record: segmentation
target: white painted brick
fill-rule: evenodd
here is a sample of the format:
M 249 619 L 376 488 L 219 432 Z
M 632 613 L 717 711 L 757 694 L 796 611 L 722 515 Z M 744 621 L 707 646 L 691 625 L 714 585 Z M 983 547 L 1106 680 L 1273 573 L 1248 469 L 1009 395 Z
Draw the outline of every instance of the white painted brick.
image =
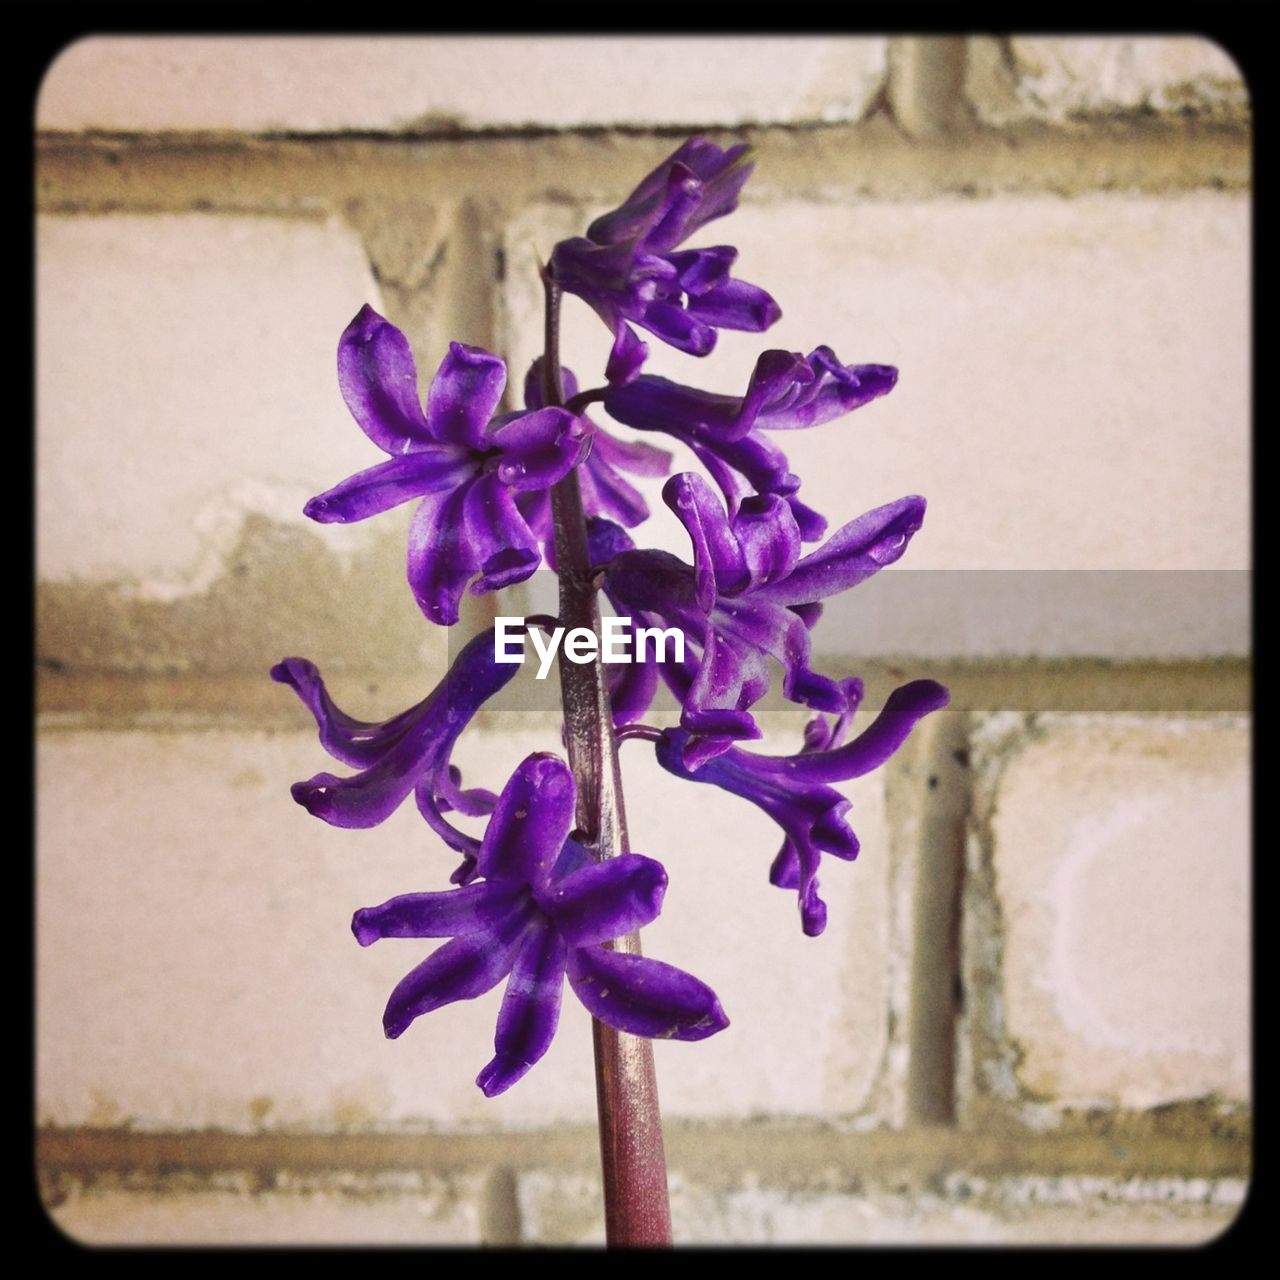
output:
M 1056 1178 L 1055 1194 L 1026 1197 L 1028 1179 L 1012 1179 L 989 1188 L 979 1197 L 951 1198 L 931 1191 L 908 1193 L 878 1186 L 859 1193 L 820 1189 L 790 1189 L 760 1184 L 752 1173 L 731 1189 L 706 1187 L 687 1180 L 676 1170 L 670 1178 L 673 1235 L 677 1245 L 758 1244 L 781 1245 L 861 1244 L 909 1245 L 976 1244 L 1200 1244 L 1212 1240 L 1230 1225 L 1238 1211 L 1243 1188 L 1232 1182 L 1223 1201 L 1197 1195 L 1192 1180 L 1169 1179 L 1169 1188 L 1137 1187 L 1101 1178 Z M 603 1244 L 598 1179 L 538 1171 L 520 1175 L 517 1184 L 524 1241 L 543 1244 Z
M 1060 122 L 1072 117 L 1138 110 L 1216 116 L 1237 115 L 1248 109 L 1248 91 L 1238 66 L 1224 49 L 1201 36 L 1132 37 L 1018 37 L 1009 41 L 1010 59 L 1003 55 L 990 37 L 971 40 L 966 92 L 983 122 L 997 125 L 1032 119 Z
M 317 131 L 455 129 L 523 125 L 563 128 L 605 124 L 695 125 L 857 120 L 865 114 L 884 80 L 887 42 L 884 38 L 714 37 L 699 38 L 158 38 L 92 37 L 64 50 L 47 74 L 36 109 L 41 129 Z
M 931 651 L 1184 656 L 1248 650 L 1247 590 L 1238 574 L 1188 574 L 1195 588 L 1170 591 L 1163 570 L 1240 571 L 1249 566 L 1250 328 L 1249 205 L 1243 196 L 1199 193 L 1155 198 L 1128 194 L 913 202 L 747 205 L 698 239 L 738 244 L 740 275 L 773 291 L 785 317 L 766 335 L 723 333 L 713 355 L 700 361 L 651 342 L 654 373 L 740 395 L 756 357 L 767 345 L 805 351 L 827 342 L 844 361 L 896 363 L 901 379 L 892 394 L 836 423 L 778 438 L 804 482 L 800 495 L 838 524 L 905 492 L 929 498 L 929 516 L 899 570 L 1029 570 L 1031 575 L 958 575 L 935 611 L 894 629 L 892 609 L 884 613 L 884 646 Z M 564 359 L 586 386 L 599 379 L 609 334 L 585 305 L 566 303 Z M 593 211 L 543 207 L 530 211 L 509 230 L 512 263 L 581 230 Z M 536 355 L 540 298 L 531 271 L 514 275 L 506 297 L 507 344 L 519 369 Z M 662 483 L 645 483 L 654 517 L 642 532 L 646 541 L 687 556 L 687 537 L 658 496 Z M 1104 583 L 1084 571 L 1162 571 Z M 982 608 L 965 608 L 964 597 L 979 585 L 990 594 Z M 1038 576 L 1045 570 L 1081 570 L 1083 577 Z M 677 468 L 693 466 L 687 453 L 678 453 Z
M 40 577 L 59 580 L 129 579 L 144 599 L 170 600 L 205 589 L 220 573 L 248 514 L 315 530 L 300 512 L 305 499 L 382 457 L 353 423 L 337 389 L 336 352 L 339 336 L 363 302 L 380 302 L 359 242 L 339 224 L 258 217 L 165 214 L 149 216 L 41 217 L 37 225 L 37 554 Z M 364 529 L 324 529 L 327 547 L 363 546 Z
M 1068 1107 L 1146 1107 L 1207 1096 L 1229 1103 L 1248 1100 L 1250 1060 L 1250 731 L 1239 717 L 1201 721 L 1045 715 L 1024 736 L 1004 718 L 991 720 L 979 738 L 991 809 L 991 853 L 1002 938 L 983 941 L 1002 944 L 1002 991 L 970 990 L 972 1002 L 999 1001 L 1017 1089 L 1033 1109 Z
M 480 1243 L 480 1213 L 477 1178 L 348 1178 L 330 1177 L 313 1186 L 251 1190 L 244 1179 L 229 1175 L 211 1179 L 207 1187 L 131 1187 L 113 1178 L 88 1187 L 78 1186 L 48 1212 L 56 1225 L 72 1239 L 85 1245 L 432 1245 Z
M 358 1130 L 423 1126 L 516 1128 L 595 1120 L 588 1016 L 569 993 L 554 1048 L 529 1076 L 501 1099 L 485 1100 L 472 1081 L 489 1058 L 500 993 L 435 1012 L 393 1043 L 382 1037 L 381 1011 L 395 983 L 431 949 L 432 943 L 391 940 L 361 951 L 348 931 L 352 910 L 407 892 L 445 889 L 454 860 L 425 828 L 410 803 L 381 827 L 361 833 L 331 829 L 291 802 L 288 785 L 332 765 L 310 733 L 175 732 L 160 734 L 55 732 L 44 736 L 38 762 L 38 1113 L 41 1123 L 173 1128 Z M 658 1070 L 666 1115 L 853 1114 L 867 1111 L 886 1039 L 887 840 L 878 780 L 863 780 L 850 789 L 864 852 L 855 866 L 832 863 L 822 875 L 832 921 L 820 940 L 802 937 L 792 895 L 765 882 L 781 835 L 751 807 L 708 786 L 696 791 L 639 760 L 648 749 L 631 747 L 624 762 L 634 847 L 666 861 L 672 881 L 663 918 L 646 932 L 647 954 L 693 971 L 717 989 L 733 1022 L 709 1042 L 658 1045 Z M 500 715 L 494 730 L 469 734 L 456 756 L 469 784 L 499 787 L 525 754 L 557 747 L 556 729 L 526 729 Z M 364 710 L 338 686 L 334 695 L 354 712 Z

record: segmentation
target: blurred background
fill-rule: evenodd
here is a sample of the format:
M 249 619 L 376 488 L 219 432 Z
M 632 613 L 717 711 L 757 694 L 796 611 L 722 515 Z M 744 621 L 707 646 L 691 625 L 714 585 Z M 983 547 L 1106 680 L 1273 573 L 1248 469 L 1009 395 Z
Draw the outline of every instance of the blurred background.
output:
M 472 1081 L 489 1056 L 499 994 L 431 1014 L 395 1043 L 380 1031 L 385 997 L 430 943 L 354 944 L 350 913 L 400 893 L 443 888 L 453 862 L 408 807 L 371 832 L 331 830 L 291 802 L 289 784 L 331 766 L 302 707 L 266 674 L 286 654 L 312 658 L 353 715 L 380 719 L 421 698 L 443 674 L 449 643 L 529 604 L 534 587 L 474 601 L 449 638 L 418 615 L 402 576 L 409 507 L 352 528 L 309 524 L 304 500 L 381 458 L 342 404 L 333 363 L 339 333 L 366 301 L 407 332 L 424 384 L 453 338 L 504 354 L 512 408 L 540 340 L 539 260 L 624 196 L 690 132 L 755 145 L 759 160 L 739 211 L 697 238 L 740 248 L 737 274 L 775 294 L 784 317 L 766 336 L 727 333 L 703 362 L 651 345 L 654 372 L 737 395 L 765 345 L 899 366 L 894 394 L 832 424 L 781 439 L 808 500 L 837 526 L 907 492 L 927 495 L 930 514 L 903 561 L 832 608 L 815 636 L 822 671 L 866 677 L 870 715 L 897 682 L 930 675 L 954 693 L 885 770 L 848 786 L 863 852 L 855 864 L 824 862 L 827 933 L 803 938 L 792 895 L 766 883 L 779 832 L 734 796 L 676 781 L 636 742 L 622 758 L 633 847 L 667 863 L 672 887 L 645 951 L 695 972 L 718 990 L 733 1025 L 710 1042 L 656 1045 L 678 1242 L 1202 1242 L 1224 1230 L 1246 1196 L 1250 1155 L 1250 113 L 1241 73 L 1223 49 L 1195 38 L 197 38 L 99 38 L 70 45 L 47 72 L 37 104 L 37 1151 L 41 1196 L 57 1226 L 81 1242 L 574 1243 L 602 1240 L 588 1017 L 570 997 L 553 1051 L 510 1093 L 488 1102 Z M 524 676 L 459 745 L 467 783 L 498 787 L 523 755 L 557 746 L 556 713 Z M 585 386 L 598 381 L 610 338 L 593 313 L 569 298 L 562 352 Z M 775 699 L 762 712 L 770 751 L 797 750 L 806 713 Z M 644 539 L 686 553 L 655 482 Z

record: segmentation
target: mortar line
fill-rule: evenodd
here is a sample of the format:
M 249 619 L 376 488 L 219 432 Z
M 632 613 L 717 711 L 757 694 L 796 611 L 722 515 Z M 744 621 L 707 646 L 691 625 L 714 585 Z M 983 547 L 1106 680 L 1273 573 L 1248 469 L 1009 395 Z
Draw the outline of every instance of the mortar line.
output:
M 509 1166 L 503 1166 L 492 1171 L 483 1183 L 480 1196 L 479 1225 L 479 1244 L 487 1246 L 504 1246 L 520 1244 L 523 1232 L 518 1197 L 518 1185 L 515 1170 Z
M 960 935 L 965 835 L 972 799 L 968 752 L 967 713 L 953 706 L 939 713 L 928 727 L 920 755 L 923 793 L 916 802 L 919 819 L 914 907 L 907 1091 L 907 1113 L 910 1121 L 923 1124 L 954 1124 L 955 1116 L 958 1005 L 961 977 Z
M 317 201 L 333 210 L 350 198 L 376 199 L 402 191 L 406 173 L 449 193 L 450 200 L 484 199 L 498 192 L 513 207 L 573 191 L 602 197 L 599 149 L 581 136 L 566 134 L 545 140 L 537 156 L 520 141 L 470 138 L 447 150 L 394 138 L 371 141 L 256 142 L 245 136 L 213 142 L 181 137 L 111 144 L 88 136 L 41 141 L 37 149 L 37 211 L 56 214 L 97 213 L 228 212 L 286 216 L 293 210 L 314 211 Z M 1166 195 L 1189 190 L 1248 191 L 1250 182 L 1251 134 L 1249 124 L 1109 118 L 1073 131 L 1031 124 L 995 128 L 959 123 L 943 136 L 911 138 L 885 112 L 862 123 L 830 126 L 820 135 L 782 126 L 750 126 L 732 132 L 758 146 L 768 162 L 756 168 L 752 200 L 844 201 L 850 197 L 915 200 L 947 195 L 1136 191 Z M 653 138 L 618 137 L 614 149 L 647 154 Z
M 973 127 L 974 119 L 963 92 L 968 40 L 961 36 L 892 37 L 889 44 L 885 93 L 887 106 L 895 122 L 910 138 L 934 138 L 950 134 L 959 127 Z
M 1247 1117 L 1203 1117 L 1199 1126 L 1166 1133 L 1148 1116 L 1121 1114 L 1111 1118 L 1111 1131 L 1036 1132 L 1013 1123 L 991 1123 L 971 1131 L 948 1126 L 912 1125 L 900 1130 L 844 1131 L 815 1121 L 719 1122 L 670 1121 L 666 1127 L 671 1167 L 701 1182 L 726 1187 L 736 1185 L 744 1173 L 780 1188 L 827 1186 L 856 1190 L 867 1180 L 908 1180 L 925 1187 L 952 1173 L 992 1179 L 1094 1175 L 1125 1179 L 1148 1177 L 1239 1178 L 1250 1173 L 1250 1133 Z M 118 1129 L 40 1129 L 36 1136 L 36 1164 L 44 1179 L 89 1179 L 121 1173 L 139 1188 L 180 1174 L 197 1179 L 228 1172 L 247 1172 L 270 1186 L 281 1173 L 296 1181 L 331 1175 L 371 1175 L 400 1170 L 438 1174 L 487 1173 L 496 1175 L 493 1211 L 509 1215 L 508 1193 L 521 1171 L 547 1169 L 594 1175 L 598 1158 L 593 1130 L 579 1124 L 550 1130 L 479 1133 L 374 1134 L 174 1132 L 145 1133 Z M 492 1230 L 512 1230 L 511 1218 L 494 1218 Z M 770 1154 L 765 1171 L 760 1164 L 761 1152 Z

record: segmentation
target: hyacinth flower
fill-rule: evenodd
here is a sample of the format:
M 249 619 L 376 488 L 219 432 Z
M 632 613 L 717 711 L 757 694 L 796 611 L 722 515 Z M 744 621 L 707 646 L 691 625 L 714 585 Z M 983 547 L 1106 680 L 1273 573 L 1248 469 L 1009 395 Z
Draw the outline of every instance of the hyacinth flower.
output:
M 499 796 L 477 856 L 476 881 L 454 891 L 408 894 L 354 913 L 353 932 L 362 946 L 384 938 L 451 938 L 397 984 L 386 1007 L 383 1024 L 388 1038 L 399 1037 L 417 1017 L 454 1001 L 480 996 L 508 978 L 495 1033 L 495 1056 L 477 1077 L 477 1085 L 491 1098 L 512 1087 L 548 1051 L 557 1026 L 565 977 L 592 1016 L 619 1030 L 646 1037 L 700 1040 L 724 1028 L 728 1021 L 712 989 L 682 970 L 640 955 L 615 952 L 601 945 L 650 923 L 659 913 L 668 878 L 660 862 L 633 853 L 596 863 L 569 836 L 577 796 L 570 769 L 554 754 L 533 754 L 521 763 Z
M 798 754 L 778 757 L 760 755 L 732 747 L 692 770 L 685 763 L 689 733 L 684 729 L 664 730 L 655 745 L 656 757 L 664 769 L 686 780 L 711 784 L 753 802 L 781 827 L 786 839 L 770 870 L 771 884 L 797 890 L 803 932 L 813 937 L 825 930 L 827 906 L 820 896 L 817 876 L 822 852 L 850 861 L 859 853 L 859 841 L 845 818 L 851 803 L 829 784 L 862 776 L 885 764 L 923 716 L 948 704 L 948 690 L 931 680 L 920 680 L 900 687 L 890 695 L 878 717 L 854 740 L 841 746 L 844 732 L 861 697 L 861 682 L 844 682 L 848 708 L 832 726 L 819 719 L 807 727 L 805 748 Z
M 897 382 L 897 369 L 883 364 L 842 365 L 829 347 L 819 346 L 807 357 L 781 350 L 768 350 L 758 358 L 745 394 L 737 398 L 684 386 L 654 375 L 641 375 L 628 384 L 609 386 L 604 395 L 604 408 L 619 422 L 638 430 L 665 433 L 688 445 L 721 489 L 732 516 L 748 494 L 777 494 L 785 497 L 805 542 L 819 540 L 826 531 L 826 520 L 794 496 L 800 484 L 781 450 L 761 433 L 809 428 L 828 422 L 889 393 Z
M 830 349 L 764 352 L 741 396 L 713 394 L 641 373 L 647 349 L 633 325 L 688 353 L 706 355 L 722 327 L 761 332 L 781 315 L 771 295 L 732 277 L 736 249 L 683 247 L 704 226 L 735 209 L 752 166 L 749 150 L 690 138 L 616 209 L 552 250 L 544 270 L 544 352 L 526 380 L 524 411 L 497 416 L 507 368 L 489 352 L 453 343 L 422 402 L 406 337 L 368 307 L 359 312 L 338 345 L 339 385 L 354 418 L 388 459 L 311 500 L 305 511 L 319 521 L 355 521 L 415 498 L 407 571 L 417 604 L 432 622 L 456 623 L 463 591 L 487 592 L 527 579 L 545 556 L 559 576 L 558 616 L 528 620 L 565 638 L 559 670 L 568 765 L 552 754 L 528 756 L 500 792 L 466 787 L 450 755 L 477 710 L 516 674 L 517 663 L 497 661 L 492 630 L 465 646 L 442 684 L 418 705 L 380 724 L 354 720 L 335 707 L 313 664 L 290 658 L 272 670 L 312 711 L 324 746 L 355 775 L 320 774 L 292 788 L 296 801 L 334 826 L 369 827 L 385 820 L 413 791 L 420 815 L 461 861 L 451 890 L 411 893 L 356 913 L 352 929 L 362 946 L 385 937 L 441 938 L 441 945 L 395 987 L 383 1018 L 388 1036 L 399 1037 L 422 1013 L 505 985 L 491 1060 L 476 1081 L 490 1097 L 509 1089 L 546 1053 L 555 1031 L 566 977 L 597 1022 L 593 1029 L 607 1240 L 621 1245 L 670 1243 L 667 1185 L 651 1053 L 645 1037 L 705 1038 L 727 1025 L 715 993 L 687 973 L 641 956 L 636 930 L 657 917 L 668 879 L 660 863 L 630 852 L 616 743 L 631 736 L 652 740 L 667 771 L 748 798 L 784 831 L 770 880 L 796 892 L 805 933 L 819 934 L 827 921 L 818 881 L 822 853 L 850 860 L 859 850 L 837 783 L 877 768 L 947 693 L 929 680 L 899 688 L 863 734 L 844 741 L 863 692 L 858 680 L 832 680 L 810 669 L 810 635 L 826 600 L 897 560 L 923 519 L 924 499 L 909 496 L 865 514 L 826 537 L 826 520 L 798 499 L 799 483 L 773 433 L 824 424 L 888 392 L 897 378 L 888 365 L 842 365 Z M 666 475 L 669 457 L 645 443 L 625 444 L 579 414 L 596 401 L 622 425 L 668 435 L 689 447 L 711 478 L 673 476 L 662 493 L 692 542 L 691 560 L 636 547 L 628 534 L 649 512 L 634 476 Z M 684 652 L 627 663 L 572 653 L 569 640 L 600 630 L 599 591 L 638 627 L 683 631 Z M 561 362 L 560 313 L 565 291 L 585 299 L 613 335 L 603 385 L 581 393 Z M 768 689 L 777 661 L 785 697 L 818 711 L 796 756 L 755 755 L 740 745 L 761 735 L 750 711 Z M 682 703 L 678 728 L 642 723 L 661 679 Z M 452 813 L 488 820 L 482 838 L 454 827 Z
M 693 545 L 693 566 L 661 550 L 620 550 L 603 567 L 605 589 L 618 611 L 660 618 L 666 627 L 677 626 L 700 652 L 682 666 L 664 663 L 662 673 L 682 703 L 681 725 L 690 733 L 682 742 L 685 764 L 693 770 L 734 743 L 761 736 L 750 709 L 767 691 L 770 681 L 767 657 L 783 666 L 783 696 L 817 710 L 840 714 L 846 710 L 846 698 L 838 683 L 809 669 L 810 633 L 820 599 L 849 589 L 898 559 L 923 520 L 925 500 L 912 495 L 869 512 L 834 533 L 823 545 L 801 558 L 801 533 L 784 499 L 772 494 L 746 498 L 732 517 L 706 481 L 694 473 L 681 473 L 664 486 L 664 499 L 684 524 Z M 608 545 L 602 530 L 597 536 L 597 547 Z
M 469 583 L 477 595 L 528 579 L 542 561 L 538 541 L 518 509 L 516 494 L 548 489 L 586 456 L 591 430 L 565 408 L 552 407 L 493 418 L 507 380 L 503 360 L 478 348 L 452 343 L 430 386 L 425 407 L 419 402 L 415 361 L 405 335 L 366 304 L 341 336 L 338 352 L 339 383 L 345 400 L 357 423 L 390 460 L 351 477 L 307 502 L 304 513 L 323 524 L 359 521 L 415 498 L 421 498 L 410 528 L 407 563 L 408 580 L 420 609 L 433 622 L 450 626 L 458 620 L 460 600 Z
M 672 454 L 641 441 L 629 442 L 620 440 L 582 414 L 579 419 L 590 428 L 590 450 L 577 469 L 584 513 L 590 517 L 605 517 L 628 527 L 635 527 L 648 518 L 649 510 L 645 499 L 625 475 L 664 476 L 669 472 Z M 554 568 L 554 532 L 549 491 L 533 490 L 517 495 L 517 505 L 528 525 L 543 544 L 549 566 Z M 524 385 L 525 406 L 531 411 L 544 407 L 543 358 L 539 357 L 527 372 Z M 578 382 L 571 370 L 562 367 L 561 378 L 566 402 L 578 395 Z
M 481 842 L 451 825 L 443 815 L 451 810 L 475 817 L 491 812 L 497 796 L 484 789 L 463 790 L 459 770 L 449 762 L 455 743 L 482 705 L 515 677 L 519 667 L 494 661 L 494 632 L 490 628 L 466 644 L 439 685 L 422 702 L 382 723 L 362 722 L 347 715 L 334 704 L 314 664 L 299 658 L 288 658 L 271 669 L 272 679 L 291 686 L 316 720 L 322 745 L 334 758 L 360 771 L 343 779 L 325 771 L 292 786 L 293 798 L 313 815 L 338 828 L 368 828 L 384 822 L 412 792 L 424 819 L 449 847 L 464 855 L 464 864 L 454 876 L 464 880 L 471 874 Z
M 762 332 L 780 318 L 781 310 L 768 292 L 730 276 L 738 251 L 729 246 L 677 251 L 677 246 L 705 224 L 732 211 L 754 166 L 746 144 L 724 149 L 704 138 L 691 138 L 645 178 L 618 208 L 594 220 L 584 236 L 560 242 L 551 255 L 549 269 L 558 288 L 583 298 L 597 313 L 615 337 L 605 371 L 609 382 L 627 382 L 638 373 L 648 349 L 629 326 L 634 323 L 679 350 L 702 357 L 714 349 L 718 328 Z

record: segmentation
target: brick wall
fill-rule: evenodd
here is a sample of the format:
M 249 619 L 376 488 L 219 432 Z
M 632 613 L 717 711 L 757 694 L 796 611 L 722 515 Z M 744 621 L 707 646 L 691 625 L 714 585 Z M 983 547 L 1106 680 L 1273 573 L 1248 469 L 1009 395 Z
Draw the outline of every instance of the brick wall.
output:
M 581 1242 L 601 1239 L 588 1018 L 571 1000 L 548 1058 L 510 1094 L 486 1102 L 471 1081 L 488 1056 L 496 998 L 441 1010 L 395 1044 L 382 1039 L 379 1012 L 418 945 L 357 949 L 348 932 L 351 910 L 420 887 L 425 832 L 408 811 L 371 832 L 336 832 L 292 804 L 287 785 L 326 766 L 303 712 L 265 673 L 285 653 L 313 657 L 344 704 L 375 718 L 421 697 L 448 658 L 402 585 L 405 510 L 362 527 L 310 526 L 304 499 L 376 460 L 342 406 L 332 368 L 336 337 L 364 301 L 403 327 L 426 369 L 453 338 L 501 350 L 519 373 L 537 350 L 536 261 L 696 130 L 756 144 L 759 164 L 730 230 L 745 277 L 774 291 L 786 312 L 766 343 L 900 366 L 896 392 L 847 420 L 787 440 L 808 500 L 837 522 L 909 491 L 929 496 L 929 518 L 900 568 L 854 593 L 817 634 L 825 671 L 866 675 L 872 703 L 905 677 L 942 678 L 954 696 L 882 773 L 849 786 L 863 855 L 824 874 L 832 924 L 819 940 L 801 937 L 791 898 L 764 883 L 777 833 L 734 797 L 669 778 L 634 744 L 622 757 L 634 848 L 666 860 L 673 886 L 646 948 L 715 985 L 734 1024 L 703 1045 L 657 1045 L 677 1236 L 682 1242 L 1202 1242 L 1222 1232 L 1242 1203 L 1250 1174 L 1249 106 L 1239 72 L 1224 51 L 1198 39 L 93 39 L 67 48 L 47 73 L 37 107 L 37 1149 L 43 1198 L 57 1226 L 84 1242 Z M 555 747 L 555 715 L 520 698 L 482 717 L 459 751 L 465 773 L 495 786 L 528 751 Z M 736 391 L 764 342 L 729 333 L 704 364 L 656 351 L 655 370 Z M 600 365 L 608 339 L 592 315 L 566 315 L 566 362 Z M 804 714 L 771 704 L 766 749 L 794 750 Z M 654 500 L 655 543 L 683 552 L 681 530 Z

